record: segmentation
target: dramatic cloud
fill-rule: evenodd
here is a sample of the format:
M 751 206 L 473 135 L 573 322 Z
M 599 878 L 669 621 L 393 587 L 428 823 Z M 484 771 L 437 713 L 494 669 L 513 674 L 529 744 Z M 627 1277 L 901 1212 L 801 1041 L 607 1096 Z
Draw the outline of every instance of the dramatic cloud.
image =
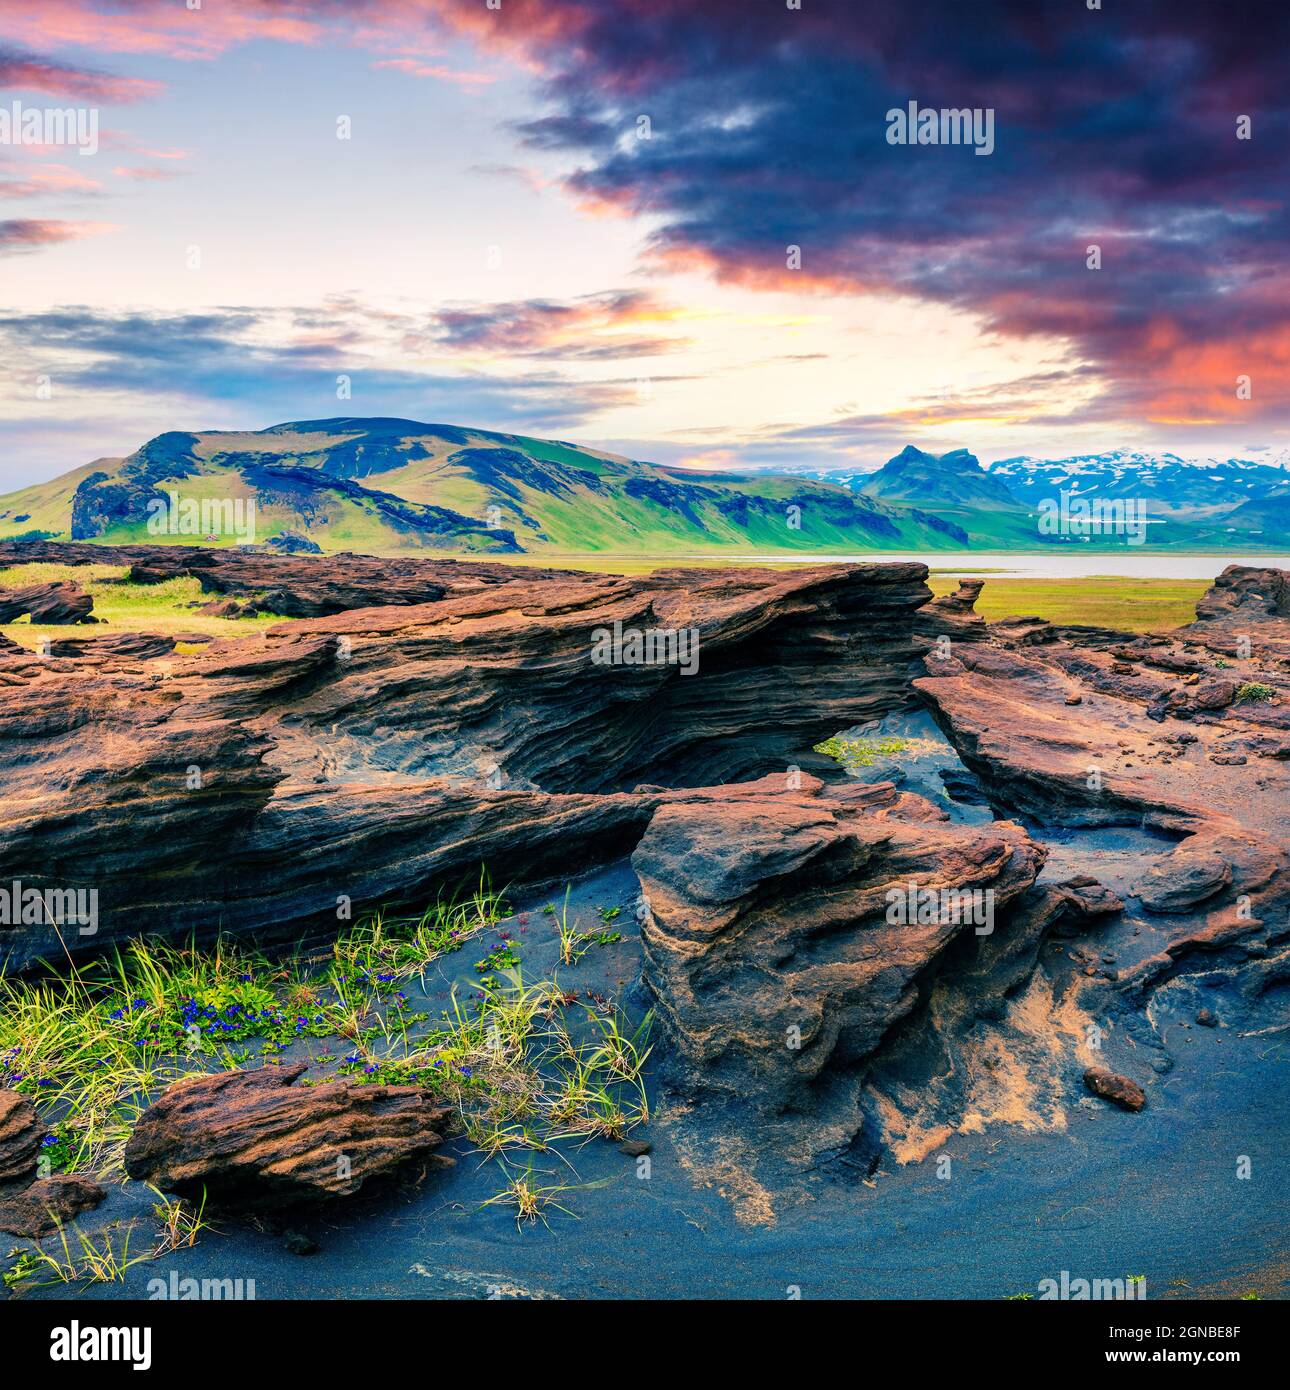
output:
M 512 127 L 546 172 L 559 163 L 578 206 L 639 219 L 651 265 L 663 272 L 699 271 L 727 284 L 790 292 L 898 296 L 971 314 L 990 344 L 1059 344 L 1069 385 L 1070 416 L 1052 412 L 1052 381 L 977 402 L 966 393 L 872 420 L 863 413 L 816 428 L 851 435 L 1012 413 L 1072 423 L 1153 423 L 1168 431 L 1257 428 L 1290 420 L 1290 87 L 1286 82 L 1290 5 L 1283 0 L 1109 0 L 1097 11 L 1076 0 L 924 0 L 914 4 L 808 0 L 798 10 L 773 0 L 507 0 L 495 10 L 478 0 L 223 0 L 194 12 L 170 0 L 47 0 L 6 13 L 6 32 L 25 48 L 0 52 L 0 68 L 72 93 L 76 82 L 122 82 L 28 51 L 139 54 L 205 61 L 245 42 L 352 46 L 390 72 L 472 83 L 485 75 L 457 61 L 466 38 L 486 69 L 518 65 L 535 75 L 545 107 Z M 581 360 L 652 355 L 678 342 L 589 297 L 453 307 L 403 330 L 409 351 Z M 887 111 L 921 108 L 977 109 L 993 122 L 990 154 L 957 145 L 889 144 Z M 61 235 L 16 232 L 0 249 L 25 249 Z M 95 224 L 9 223 L 5 227 L 58 228 Z
M 451 4 L 445 13 L 483 44 L 521 46 L 548 74 L 550 113 L 521 127 L 532 147 L 578 158 L 568 185 L 583 200 L 657 220 L 651 251 L 660 263 L 750 285 L 901 293 L 971 311 L 1000 336 L 1055 336 L 1104 374 L 1098 409 L 1174 423 L 1247 418 L 1290 404 L 1290 281 L 1285 196 L 1290 170 L 1290 92 L 1284 81 L 1290 6 L 1269 0 L 1215 6 L 1198 0 L 1147 0 L 1103 9 L 994 0 L 931 0 L 914 7 L 818 3 L 752 13 L 736 0 L 645 0 L 607 7 L 584 0 L 508 0 L 504 22 L 472 4 Z M 986 158 L 963 146 L 888 144 L 887 112 L 913 101 L 924 107 L 993 111 L 995 149 Z M 1253 378 L 1252 399 L 1238 397 L 1238 377 Z M 800 247 L 800 270 L 786 267 L 789 246 Z M 1090 246 L 1100 247 L 1102 269 L 1089 269 Z M 1238 139 L 1240 117 L 1249 117 L 1251 139 Z

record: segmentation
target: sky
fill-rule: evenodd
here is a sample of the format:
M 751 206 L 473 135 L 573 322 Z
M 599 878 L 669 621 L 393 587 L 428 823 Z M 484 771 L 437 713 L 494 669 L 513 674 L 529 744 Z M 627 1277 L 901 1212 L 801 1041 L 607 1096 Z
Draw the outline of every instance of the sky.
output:
M 340 415 L 388 415 L 577 440 L 638 457 L 702 468 L 872 469 L 905 446 L 1056 458 L 1122 447 L 1255 460 L 1283 456 L 1290 439 L 1290 272 L 1285 198 L 1290 184 L 1290 4 L 1276 0 L 404 0 L 0 0 L 0 221 L 0 489 L 19 487 L 134 448 L 164 430 L 245 429 Z M 969 144 L 896 143 L 893 119 L 913 101 L 921 110 L 974 109 L 993 133 L 988 154 Z M 21 112 L 73 109 L 97 123 L 97 148 L 13 140 L 15 103 Z

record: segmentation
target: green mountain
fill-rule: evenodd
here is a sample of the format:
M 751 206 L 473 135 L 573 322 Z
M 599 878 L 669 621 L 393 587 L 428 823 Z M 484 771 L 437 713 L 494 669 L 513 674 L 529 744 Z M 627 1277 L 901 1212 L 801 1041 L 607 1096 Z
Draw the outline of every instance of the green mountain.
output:
M 1033 548 L 1042 543 L 1033 509 L 1014 496 L 1003 482 L 984 471 L 976 457 L 962 448 L 937 456 L 909 445 L 874 473 L 854 478 L 851 485 L 857 493 L 896 508 L 928 508 L 965 531 L 973 548 Z
M 282 424 L 257 432 L 171 432 L 155 437 L 126 459 L 104 459 L 44 484 L 0 497 L 0 540 L 18 537 L 225 544 L 266 543 L 290 549 L 375 551 L 432 550 L 451 553 L 592 552 L 687 553 L 716 547 L 751 551 L 957 549 L 969 539 L 955 519 L 910 505 L 893 506 L 824 481 L 767 474 L 707 474 L 636 461 L 563 442 L 398 419 L 340 418 Z
M 1064 494 L 1068 510 L 1087 503 L 1133 510 L 1144 521 L 1144 544 L 1157 549 L 1283 548 L 1290 543 L 1290 483 L 1283 467 L 1235 460 L 1190 463 L 1173 455 L 1153 456 L 1122 451 L 1057 461 L 1023 458 L 1003 460 L 985 470 L 968 450 L 960 449 L 938 456 L 908 446 L 876 472 L 848 477 L 850 488 L 889 507 L 926 509 L 966 531 L 972 549 L 1033 550 L 1055 546 L 1080 546 L 1095 550 L 1118 551 L 1127 543 L 1118 530 L 1080 534 L 1068 528 L 1055 532 L 1040 525 L 1045 512 L 1059 508 Z

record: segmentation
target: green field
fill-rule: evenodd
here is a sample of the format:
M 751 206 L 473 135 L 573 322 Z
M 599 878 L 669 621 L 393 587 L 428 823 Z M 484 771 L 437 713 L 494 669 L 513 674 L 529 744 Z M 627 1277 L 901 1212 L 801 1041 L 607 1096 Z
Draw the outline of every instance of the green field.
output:
M 1196 603 L 1210 586 L 1210 580 L 1132 579 L 1104 576 L 1073 579 L 1041 579 L 993 578 L 985 576 L 986 582 L 975 610 L 989 622 L 1013 615 L 1035 616 L 1055 622 L 1111 627 L 1140 632 L 1163 631 L 1194 621 Z M 959 580 L 933 574 L 928 582 L 937 596 L 955 591 Z
M 189 603 L 206 603 L 219 596 L 203 593 L 197 578 L 184 577 L 149 586 L 124 581 L 128 566 L 112 565 L 62 566 L 43 563 L 0 569 L 0 589 L 12 589 L 53 582 L 72 582 L 94 597 L 93 616 L 104 621 L 91 625 L 33 625 L 25 617 L 8 624 L 0 624 L 0 633 L 30 650 L 35 650 L 42 635 L 54 640 L 71 636 L 92 637 L 120 631 L 140 631 L 166 634 L 199 633 L 210 637 L 243 636 L 283 620 L 273 616 L 237 619 L 216 618 L 188 607 Z

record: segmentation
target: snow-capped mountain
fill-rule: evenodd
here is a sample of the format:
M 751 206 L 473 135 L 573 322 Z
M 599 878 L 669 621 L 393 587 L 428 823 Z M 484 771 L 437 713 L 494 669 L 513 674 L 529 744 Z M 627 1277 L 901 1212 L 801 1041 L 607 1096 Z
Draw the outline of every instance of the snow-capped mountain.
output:
M 1283 451 L 1268 462 L 1243 459 L 1187 458 L 1171 453 L 1153 453 L 1131 450 L 1118 450 L 1053 460 L 1025 456 L 998 460 L 985 469 L 1023 503 L 1034 504 L 1061 491 L 1087 496 L 1143 498 L 1163 512 L 1209 517 L 1252 501 L 1259 502 L 1280 495 L 1290 484 L 1290 474 Z
M 1132 499 L 1149 522 L 1152 546 L 1171 547 L 1287 546 L 1290 542 L 1290 449 L 1259 459 L 1188 458 L 1175 454 L 1123 449 L 1054 460 L 1025 456 L 1002 459 L 983 467 L 963 448 L 938 456 L 909 446 L 874 472 L 813 473 L 890 506 L 917 506 L 959 526 L 974 545 L 1008 549 L 1035 545 L 1039 516 L 1067 493 L 1088 502 Z

